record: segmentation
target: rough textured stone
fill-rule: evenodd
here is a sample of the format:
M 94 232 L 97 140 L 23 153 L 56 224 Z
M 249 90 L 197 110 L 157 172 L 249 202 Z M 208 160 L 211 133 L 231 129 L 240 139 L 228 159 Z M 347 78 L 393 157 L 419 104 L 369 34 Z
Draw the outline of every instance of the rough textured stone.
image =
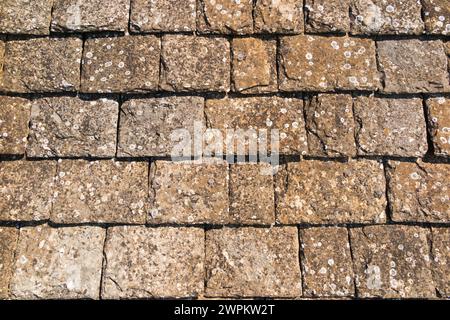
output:
M 427 144 L 426 123 L 423 110 L 422 99 L 418 98 L 382 98 L 359 96 L 354 100 L 354 115 L 356 122 L 356 130 L 355 134 L 357 145 L 359 155 L 383 155 L 407 157 L 421 157 L 427 152 L 428 146 Z
M 104 99 L 88 101 L 73 97 L 53 97 L 34 100 L 31 108 L 30 133 L 27 148 L 27 156 L 32 157 L 77 156 L 110 157 L 115 156 L 118 113 L 118 105 L 116 101 Z
M 368 39 L 341 37 L 329 37 L 301 35 L 297 36 L 290 36 L 281 38 L 279 64 L 279 86 L 281 91 L 331 91 L 335 89 L 348 90 L 376 90 L 379 86 L 379 76 L 375 56 L 375 45 L 373 41 Z
M 4 89 L 3 88 L 3 70 L 5 55 L 5 50 L 6 44 L 4 40 L 5 40 L 5 37 L 0 36 L 0 90 Z
M 207 122 L 207 127 L 220 130 L 224 141 L 225 154 L 243 154 L 239 145 L 234 144 L 234 140 L 244 146 L 243 150 L 245 154 L 253 154 L 259 150 L 253 150 L 251 142 L 255 140 L 255 134 L 261 137 L 264 132 L 266 135 L 267 151 L 277 150 L 282 154 L 304 154 L 307 150 L 307 142 L 303 116 L 303 100 L 295 98 L 267 97 L 251 97 L 247 98 L 238 98 L 208 99 L 206 102 L 205 111 Z M 279 130 L 279 143 L 270 141 L 273 128 Z M 264 146 L 264 138 L 259 142 L 257 147 Z
M 96 0 L 55 0 L 53 5 L 52 20 L 51 26 L 52 31 L 61 32 L 87 32 L 110 31 L 126 31 L 128 27 L 130 0 L 116 0 L 112 1 Z
M 146 219 L 148 199 L 148 162 L 118 162 L 110 160 L 96 161 L 92 162 L 83 160 L 62 160 L 58 165 L 55 199 L 53 205 L 51 218 L 52 222 L 68 224 L 92 222 L 101 223 L 145 223 Z
M 129 100 L 122 104 L 119 131 L 118 156 L 165 156 L 174 155 L 174 150 L 178 144 L 174 130 L 187 130 L 193 140 L 194 130 L 196 123 L 203 126 L 204 120 L 204 98 L 196 96 L 194 97 L 170 97 Z M 191 155 L 195 154 L 191 143 L 189 148 Z
M 437 292 L 440 297 L 450 297 L 450 228 L 432 228 L 432 246 L 433 268 L 433 274 Z
M 54 180 L 56 169 L 56 161 L 25 161 L 19 160 L 17 161 L 6 161 L 0 162 L 0 181 L 2 182 L 0 188 L 0 220 L 24 221 L 41 220 L 49 219 L 53 194 Z
M 11 293 L 15 298 L 24 299 L 78 299 L 83 298 L 98 299 L 103 255 L 102 253 L 105 236 L 105 232 L 102 228 L 93 226 L 79 227 L 51 228 L 47 226 L 23 227 L 20 232 L 16 256 L 15 272 L 11 282 Z
M 86 92 L 138 92 L 154 90 L 158 89 L 159 75 L 160 51 L 160 42 L 158 38 L 154 36 L 125 36 L 123 37 L 99 38 L 88 39 L 85 43 L 82 67 L 81 91 Z
M 154 1 L 142 0 L 131 0 L 130 29 L 136 32 L 161 32 L 196 31 L 196 0 L 187 0 L 183 1 L 175 0 L 158 0 Z
M 13 271 L 14 257 L 15 252 L 18 238 L 19 230 L 13 227 L 0 227 L 0 299 L 6 299 L 10 297 L 9 287 Z
M 242 224 L 270 224 L 275 223 L 274 195 L 272 169 L 270 164 L 266 163 L 238 163 L 230 165 L 230 214 L 233 223 Z
M 148 223 L 187 223 L 191 224 L 212 223 L 225 223 L 230 221 L 228 206 L 228 166 L 226 162 L 217 160 L 210 163 L 198 163 L 190 161 L 182 162 L 158 161 L 152 163 L 150 171 L 150 215 L 148 219 Z
M 254 23 L 256 32 L 267 33 L 299 33 L 303 32 L 303 5 L 301 1 L 295 0 L 279 0 L 275 1 L 271 0 L 257 0 L 254 9 Z
M 206 230 L 206 295 L 217 297 L 297 297 L 301 295 L 301 280 L 298 254 L 299 250 L 297 227 L 257 228 L 226 228 Z
M 423 22 L 421 16 L 421 2 L 416 0 L 351 0 L 350 17 L 352 22 L 351 31 L 355 34 L 411 34 L 418 35 L 422 33 L 424 29 Z
M 325 156 L 329 157 L 350 156 L 356 155 L 356 149 L 354 137 L 354 122 L 352 108 L 353 101 L 351 95 L 347 95 L 341 94 L 337 95 L 325 94 L 320 94 L 311 98 L 305 106 L 306 129 L 308 136 L 308 142 L 309 154 L 315 156 Z
M 384 222 L 386 218 L 385 178 L 382 164 L 375 161 L 365 160 L 353 161 L 346 163 L 337 162 L 315 161 L 308 160 L 287 164 L 287 177 L 277 187 L 283 190 L 279 193 L 277 207 L 277 218 L 282 224 L 305 223 L 320 224 L 318 223 L 357 223 Z
M 273 92 L 278 90 L 276 64 L 276 40 L 264 40 L 256 38 L 236 38 L 232 40 L 233 54 L 233 90 L 245 93 L 256 93 Z
M 102 297 L 107 299 L 130 298 L 195 297 L 203 292 L 204 284 L 204 231 L 199 228 L 176 228 L 168 227 L 154 228 L 122 226 L 108 229 L 106 245 L 105 244 L 106 261 L 104 272 L 102 290 Z
M 252 14 L 253 4 L 253 0 L 242 0 L 238 1 L 232 0 L 197 0 L 197 31 L 208 33 L 231 34 L 248 34 L 253 32 L 253 19 Z
M 390 161 L 388 168 L 388 192 L 389 202 L 392 213 L 392 220 L 397 221 L 424 222 L 442 222 L 446 223 L 450 222 L 450 208 L 449 204 L 450 192 L 450 166 L 446 164 L 425 163 L 420 161 L 416 163 Z
M 447 61 L 443 47 L 442 42 L 438 40 L 434 41 L 422 41 L 417 39 L 405 40 L 400 41 L 386 40 L 377 42 L 379 67 L 384 74 L 384 91 L 395 93 L 408 93 L 431 92 L 449 91 L 449 82 L 447 68 Z
M 37 38 L 25 40 L 15 40 L 6 42 L 5 57 L 3 69 L 3 87 L 5 91 L 24 93 L 31 92 L 54 92 L 75 91 L 79 89 L 80 75 L 80 64 L 82 52 L 82 40 L 74 37 L 72 38 Z
M 0 33 L 19 34 L 29 34 L 42 35 L 49 34 L 53 0 L 2 0 L 0 11 Z
M 25 147 L 28 135 L 28 124 L 30 116 L 30 110 L 31 104 L 28 100 L 16 97 L 0 96 L 0 154 L 4 154 L 17 155 L 25 153 Z
M 312 297 L 333 297 L 354 296 L 354 279 L 351 255 L 347 229 L 338 227 L 317 227 L 319 228 L 300 229 L 300 238 L 303 255 L 301 259 L 303 275 L 305 295 Z
M 430 34 L 439 34 L 446 35 L 450 34 L 450 2 L 447 0 L 423 0 L 422 2 L 425 25 L 426 32 Z
M 230 75 L 230 44 L 225 38 L 212 38 L 181 35 L 164 35 L 162 42 L 162 64 L 160 82 L 161 89 L 169 91 L 229 91 Z
M 433 151 L 435 155 L 440 156 L 450 156 L 450 98 L 440 97 L 427 99 L 427 113 L 428 127 L 433 144 Z
M 305 0 L 305 10 L 306 30 L 310 32 L 317 32 L 322 33 L 333 32 L 348 32 L 350 28 L 349 10 L 350 0 Z
M 383 226 L 371 226 L 360 228 L 350 229 L 352 251 L 355 270 L 358 297 L 409 298 L 431 298 L 435 296 L 430 265 L 429 247 L 427 241 L 428 234 L 427 229 L 413 226 L 387 225 Z

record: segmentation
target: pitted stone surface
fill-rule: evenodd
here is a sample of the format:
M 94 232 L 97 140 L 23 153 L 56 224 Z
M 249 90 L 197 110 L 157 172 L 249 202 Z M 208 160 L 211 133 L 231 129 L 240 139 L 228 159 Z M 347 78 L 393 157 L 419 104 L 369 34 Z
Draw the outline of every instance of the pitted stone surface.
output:
M 187 0 L 183 1 L 175 0 L 158 0 L 154 1 L 142 0 L 131 0 L 131 6 L 130 27 L 132 31 L 139 32 L 181 32 L 196 31 L 196 0 Z
M 230 43 L 224 38 L 217 38 L 201 37 L 182 35 L 165 35 L 162 39 L 162 45 L 160 89 L 170 91 L 229 91 L 230 75 Z
M 137 157 L 148 156 L 167 156 L 171 155 L 182 156 L 184 151 L 190 151 L 189 156 L 194 155 L 194 152 L 201 153 L 193 149 L 194 130 L 196 125 L 203 127 L 204 121 L 204 99 L 201 97 L 193 96 L 191 97 L 171 97 L 140 99 L 132 99 L 122 104 L 119 131 L 118 156 L 128 157 L 131 156 Z M 177 130 L 180 130 L 179 135 L 189 132 L 191 141 L 186 146 L 188 150 L 183 149 L 184 145 L 178 149 Z
M 180 162 L 158 161 L 153 162 L 150 171 L 150 214 L 148 218 L 148 223 L 182 223 L 186 224 L 221 223 L 226 223 L 230 221 L 228 206 L 228 166 L 226 162 L 219 160 L 215 161 L 199 163 L 190 161 Z
M 374 97 L 358 96 L 354 101 L 354 115 L 356 122 L 356 130 L 355 134 L 357 145 L 359 155 L 384 155 L 406 157 L 420 157 L 426 154 L 428 147 L 427 143 L 426 124 L 423 110 L 422 99 L 418 98 L 378 98 Z
M 347 229 L 339 227 L 316 227 L 318 228 L 300 229 L 300 241 L 303 255 L 301 259 L 304 283 L 305 295 L 311 297 L 337 297 L 354 296 L 354 279 L 351 255 Z
M 375 56 L 375 43 L 369 39 L 342 37 L 328 37 L 320 36 L 301 35 L 281 37 L 279 63 L 279 87 L 281 91 L 332 91 L 336 89 L 347 90 L 377 90 L 380 81 Z
M 4 88 L 3 87 L 3 67 L 5 58 L 4 53 L 5 55 L 5 50 L 6 44 L 4 40 L 5 40 L 5 37 L 0 36 L 0 89 Z
M 293 0 L 257 0 L 254 9 L 254 20 L 255 32 L 262 33 L 299 33 L 303 32 L 303 6 L 301 1 Z
M 10 294 L 9 289 L 10 283 L 14 269 L 14 257 L 18 238 L 19 230 L 14 227 L 5 227 L 1 226 L 0 229 L 0 299 L 6 299 L 10 298 Z
M 269 225 L 275 222 L 274 194 L 272 170 L 271 165 L 267 163 L 237 163 L 230 166 L 230 214 L 233 223 L 242 224 L 264 224 Z
M 226 228 L 206 230 L 206 250 L 205 254 L 206 280 L 206 295 L 213 297 L 297 297 L 301 295 L 301 279 L 298 254 L 299 250 L 297 227 L 256 228 L 245 227 L 237 228 Z
M 102 253 L 105 236 L 105 230 L 99 227 L 92 226 L 53 228 L 46 226 L 25 227 L 20 230 L 19 240 L 16 254 L 15 271 L 11 283 L 11 293 L 16 299 L 98 299 L 103 255 Z
M 52 31 L 59 32 L 87 32 L 110 31 L 126 31 L 128 27 L 130 0 L 116 0 L 112 1 L 96 0 L 54 0 L 52 15 Z
M 50 157 L 59 156 L 72 157 L 76 156 L 113 157 L 116 151 L 116 137 L 118 114 L 118 103 L 113 100 L 104 99 L 96 100 L 82 100 L 76 97 L 53 97 L 34 100 L 31 108 L 30 131 L 27 148 L 27 157 Z
M 276 40 L 265 40 L 254 38 L 237 38 L 232 40 L 233 58 L 233 84 L 234 90 L 244 93 L 257 93 L 274 92 L 278 90 L 277 80 L 276 59 Z
M 82 67 L 81 91 L 86 92 L 137 92 L 154 90 L 158 89 L 159 75 L 160 51 L 160 40 L 154 36 L 127 36 L 123 37 L 99 38 L 88 39 L 85 43 Z
M 308 136 L 308 141 L 309 155 L 316 156 L 338 157 L 343 156 L 354 156 L 356 153 L 356 149 L 354 137 L 354 122 L 352 108 L 353 101 L 351 95 L 337 94 L 339 95 L 329 94 L 320 94 L 310 98 L 305 107 L 306 128 Z
M 303 114 L 303 99 L 293 98 L 271 97 L 250 97 L 248 98 L 238 98 L 208 99 L 206 102 L 205 111 L 208 128 L 219 129 L 224 141 L 224 154 L 262 154 L 258 148 L 262 145 L 270 152 L 278 150 L 279 154 L 305 154 L 307 150 L 307 142 Z M 279 144 L 275 141 L 271 142 L 272 129 L 279 130 Z M 258 143 L 254 143 L 257 137 L 266 137 L 266 144 L 262 138 Z M 238 141 L 235 145 L 233 141 Z
M 350 31 L 350 25 L 349 12 L 350 0 L 305 0 L 305 12 L 306 30 L 310 32 L 326 33 L 329 32 L 338 33 L 336 32 L 344 33 Z
M 384 226 L 372 226 L 350 229 L 351 240 L 356 278 L 356 283 L 358 295 L 363 298 L 370 297 L 397 298 L 435 298 L 435 291 L 432 279 L 430 257 L 430 252 L 427 240 L 429 233 L 428 229 L 412 226 L 386 225 Z
M 377 41 L 378 55 L 378 60 L 380 69 L 384 75 L 384 91 L 394 93 L 446 92 L 450 90 L 446 58 L 442 42 L 438 40 L 422 41 L 417 39 L 405 40 L 399 41 L 387 40 Z
M 446 35 L 450 34 L 450 2 L 447 0 L 423 0 L 422 2 L 425 24 L 426 32 L 430 34 L 439 34 Z
M 0 33 L 15 34 L 24 34 L 45 35 L 49 34 L 53 0 L 2 0 L 0 11 Z
M 76 91 L 79 89 L 80 75 L 80 64 L 82 52 L 82 40 L 75 37 L 69 37 L 67 38 L 37 38 L 25 40 L 14 40 L 6 42 L 5 55 L 3 70 L 3 87 L 5 91 L 22 93 L 35 92 L 57 92 Z
M 284 180 L 280 181 L 277 186 L 280 190 L 277 205 L 277 218 L 281 224 L 307 223 L 315 224 L 324 223 L 380 223 L 385 222 L 386 218 L 385 178 L 382 164 L 372 160 L 361 160 L 344 163 L 331 161 L 321 161 L 308 160 L 287 164 L 287 172 Z
M 137 223 L 144 224 L 146 220 L 148 201 L 148 162 L 120 162 L 109 160 L 98 161 L 72 160 L 63 160 L 58 163 L 58 169 L 56 181 L 56 189 L 51 218 L 52 222 L 63 224 L 95 222 L 102 223 Z
M 253 4 L 253 0 L 197 0 L 197 29 L 201 32 L 208 33 L 231 34 L 248 34 L 253 32 L 253 19 L 252 14 Z
M 31 104 L 29 100 L 21 98 L 15 97 L 0 96 L 0 154 L 18 155 L 25 153 L 25 148 L 29 130 L 28 125 L 30 117 L 30 112 Z
M 432 227 L 432 242 L 433 274 L 437 292 L 440 297 L 450 297 L 450 228 L 436 228 Z
M 54 180 L 56 172 L 56 161 L 32 161 L 17 160 L 13 161 L 4 161 L 0 162 L 0 181 L 2 182 L 0 188 L 0 220 L 19 221 L 30 221 L 45 220 L 49 218 L 54 190 Z
M 352 23 L 351 30 L 353 34 L 411 34 L 418 35 L 422 33 L 424 29 L 423 22 L 421 16 L 421 2 L 416 0 L 351 0 L 350 15 Z
M 393 221 L 437 222 L 450 223 L 450 208 L 449 204 L 450 192 L 450 166 L 447 164 L 425 163 L 421 161 L 415 163 L 390 161 L 388 168 L 388 194 L 392 215 Z
M 450 157 L 450 98 L 440 97 L 434 97 L 426 100 L 427 108 L 427 113 L 428 127 L 433 144 L 433 151 L 436 156 L 441 156 Z
M 103 299 L 138 298 L 151 298 L 176 297 L 193 298 L 203 293 L 204 281 L 204 230 L 199 228 L 174 228 L 170 227 L 150 228 L 142 226 L 121 226 L 108 229 L 105 251 L 105 263 L 103 276 L 102 295 Z

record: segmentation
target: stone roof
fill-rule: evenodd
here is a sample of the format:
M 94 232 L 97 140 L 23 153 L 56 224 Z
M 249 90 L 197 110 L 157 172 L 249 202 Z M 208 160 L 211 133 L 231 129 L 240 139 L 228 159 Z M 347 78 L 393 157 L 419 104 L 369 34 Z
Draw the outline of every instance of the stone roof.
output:
M 0 12 L 0 299 L 241 298 L 407 298 L 450 299 L 450 1 L 446 0 L 115 0 L 3 0 Z

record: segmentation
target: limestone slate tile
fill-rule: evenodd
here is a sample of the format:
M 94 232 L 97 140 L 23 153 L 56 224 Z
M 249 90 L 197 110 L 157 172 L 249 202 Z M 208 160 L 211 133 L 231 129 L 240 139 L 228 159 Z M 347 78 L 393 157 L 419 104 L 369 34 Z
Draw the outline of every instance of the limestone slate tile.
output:
M 433 146 L 433 151 L 436 156 L 442 156 L 446 157 L 450 156 L 450 98 L 442 97 L 432 97 L 427 99 L 426 103 L 427 107 L 427 111 L 428 129 L 432 140 Z
M 14 263 L 14 257 L 16 249 L 19 232 L 18 228 L 12 227 L 6 227 L 2 226 L 0 229 L 0 299 L 6 299 L 10 298 L 10 283 L 14 269 L 13 267 Z
M 435 282 L 438 295 L 443 298 L 450 297 L 450 228 L 440 228 L 432 227 L 432 252 L 433 278 Z
M 280 0 L 276 1 L 268 0 L 256 0 L 254 11 L 254 22 L 255 32 L 260 33 L 271 33 L 294 34 L 300 33 L 304 31 L 303 20 L 303 5 L 300 1 L 294 0 Z
M 350 20 L 349 16 L 350 0 L 305 0 L 305 27 L 308 32 L 325 33 L 347 33 L 350 29 Z
M 25 148 L 29 130 L 28 128 L 30 115 L 31 104 L 29 100 L 17 97 L 0 96 L 0 154 L 17 155 L 21 155 L 25 153 Z
M 450 34 L 450 3 L 446 0 L 423 0 L 422 2 L 423 12 L 425 24 L 426 33 L 431 34 L 439 34 L 446 35 Z
M 3 0 L 0 10 L 0 33 L 13 34 L 49 35 L 50 30 L 50 24 L 52 12 L 52 6 L 53 0 Z

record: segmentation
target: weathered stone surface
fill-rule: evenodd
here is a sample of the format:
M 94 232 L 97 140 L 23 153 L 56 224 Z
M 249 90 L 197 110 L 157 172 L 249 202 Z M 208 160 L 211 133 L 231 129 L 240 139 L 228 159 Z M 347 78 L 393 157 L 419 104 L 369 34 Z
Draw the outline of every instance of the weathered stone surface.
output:
M 307 141 L 303 116 L 303 100 L 296 98 L 266 97 L 250 97 L 248 98 L 238 98 L 208 99 L 206 102 L 205 111 L 208 128 L 219 129 L 223 138 L 224 144 L 224 154 L 255 154 L 259 152 L 258 147 L 264 146 L 268 151 L 276 153 L 276 149 L 280 154 L 305 154 L 307 150 Z M 279 144 L 275 141 L 271 142 L 271 136 L 273 128 L 279 130 Z M 255 138 L 259 136 L 263 138 L 265 133 L 267 140 L 261 139 L 258 144 Z M 234 144 L 236 140 L 238 144 Z M 244 147 L 239 147 L 239 144 Z
M 291 162 L 287 164 L 287 177 L 283 180 L 284 185 L 278 185 L 281 191 L 278 197 L 277 210 L 277 219 L 283 224 L 306 223 L 318 224 L 323 223 L 357 223 L 384 222 L 386 218 L 385 211 L 386 206 L 385 189 L 385 178 L 382 164 L 375 161 L 366 160 L 352 161 L 346 163 L 308 160 L 309 161 Z
M 6 91 L 23 93 L 32 92 L 54 92 L 75 91 L 79 89 L 80 75 L 80 64 L 82 52 L 82 40 L 74 37 L 72 38 L 37 38 L 25 40 L 13 40 L 6 43 L 4 64 L 3 69 L 3 89 Z
M 80 227 L 51 228 L 47 226 L 23 227 L 20 232 L 16 256 L 15 272 L 11 282 L 11 294 L 17 299 L 78 299 L 83 298 L 98 299 L 103 255 L 102 253 L 105 236 L 105 230 L 99 227 L 90 226 Z
M 450 208 L 449 204 L 450 192 L 450 166 L 446 164 L 425 163 L 420 161 L 416 163 L 390 161 L 388 168 L 388 194 L 392 215 L 393 221 L 440 222 L 446 223 L 450 222 Z
M 449 82 L 447 68 L 447 61 L 443 47 L 442 42 L 438 40 L 428 41 L 422 41 L 417 39 L 405 40 L 400 41 L 386 40 L 377 42 L 379 65 L 381 70 L 384 74 L 384 91 L 395 93 L 408 93 L 431 92 L 449 91 Z
M 305 295 L 312 297 L 333 297 L 354 296 L 354 279 L 351 255 L 347 229 L 339 227 L 317 227 L 319 228 L 300 229 L 300 238 L 303 255 L 301 259 L 303 274 Z
M 270 164 L 266 163 L 238 163 L 230 165 L 230 214 L 233 223 L 242 224 L 270 224 L 275 223 L 274 195 L 272 169 Z
M 56 161 L 28 161 L 18 160 L 16 161 L 6 161 L 0 162 L 0 180 L 2 183 L 0 189 L 0 220 L 24 221 L 41 220 L 49 219 L 54 188 L 54 179 L 56 171 Z
M 308 135 L 308 142 L 309 154 L 315 156 L 324 156 L 331 157 L 348 156 L 350 157 L 356 155 L 356 149 L 354 137 L 354 122 L 352 108 L 353 101 L 351 95 L 337 94 L 339 95 L 329 94 L 320 94 L 311 98 L 305 105 L 306 130 Z
M 5 56 L 5 50 L 6 44 L 4 40 L 5 40 L 5 37 L 0 36 L 0 90 L 3 89 L 3 68 Z
M 208 33 L 231 34 L 248 34 L 253 32 L 253 19 L 252 14 L 253 4 L 253 0 L 242 0 L 238 1 L 234 0 L 197 0 L 197 31 Z
M 0 154 L 6 154 L 15 155 L 24 154 L 28 133 L 28 125 L 30 114 L 31 103 L 26 99 L 15 97 L 0 96 Z
M 81 91 L 86 92 L 140 92 L 158 89 L 159 75 L 160 51 L 160 40 L 154 36 L 126 36 L 122 37 L 98 38 L 86 39 L 82 67 Z
M 236 38 L 232 40 L 233 56 L 233 90 L 245 93 L 256 93 L 273 92 L 278 90 L 276 64 L 276 40 L 264 40 L 256 38 Z
M 229 91 L 230 75 L 230 43 L 224 38 L 212 38 L 181 35 L 164 35 L 162 42 L 162 64 L 160 82 L 160 88 L 169 91 Z
M 226 228 L 206 230 L 206 295 L 217 297 L 297 297 L 301 295 L 301 279 L 298 254 L 299 250 L 297 227 L 256 228 Z
M 427 113 L 428 127 L 433 144 L 433 151 L 435 155 L 440 156 L 450 156 L 450 99 L 443 97 L 436 97 L 434 98 L 430 98 L 426 100 L 427 108 Z
M 331 91 L 336 89 L 349 90 L 377 90 L 380 81 L 375 56 L 375 45 L 373 41 L 368 39 L 341 37 L 329 37 L 300 35 L 298 36 L 290 36 L 281 38 L 280 48 L 279 75 L 279 86 L 281 91 Z
M 142 0 L 131 0 L 130 29 L 136 32 L 163 32 L 196 31 L 196 0 L 187 0 L 183 1 L 175 0 L 158 0 L 154 1 Z
M 447 62 L 448 60 L 447 66 L 449 73 L 450 71 L 450 41 L 446 41 L 445 43 L 444 41 L 444 49 L 446 53 L 447 57 Z
M 29 34 L 42 35 L 49 34 L 53 0 L 3 0 L 0 9 L 0 33 L 19 34 Z
M 187 223 L 191 224 L 214 223 L 226 223 L 230 221 L 228 205 L 228 166 L 226 162 L 220 160 L 203 163 L 192 161 L 181 162 L 159 161 L 152 162 L 150 172 L 150 215 L 148 218 L 148 223 Z
M 439 34 L 446 35 L 450 34 L 450 2 L 447 0 L 423 0 L 422 2 L 425 24 L 425 28 L 427 33 L 432 34 Z
M 9 286 L 13 271 L 14 260 L 14 256 L 16 248 L 18 238 L 19 230 L 13 227 L 0 227 L 0 299 L 6 299 L 10 297 Z
M 118 113 L 118 103 L 113 100 L 104 99 L 88 101 L 73 97 L 53 97 L 34 100 L 31 108 L 30 131 L 27 148 L 27 156 L 32 157 L 76 156 L 111 157 L 115 156 Z
M 276 1 L 270 0 L 257 0 L 254 9 L 254 23 L 256 32 L 265 33 L 299 33 L 303 32 L 303 5 L 301 1 L 293 0 L 280 0 Z
M 357 292 L 359 297 L 405 298 L 430 298 L 435 297 L 435 291 L 432 279 L 429 251 L 427 240 L 428 233 L 427 229 L 413 226 L 386 225 L 384 226 L 372 226 L 350 229 L 351 241 L 356 277 Z
M 432 240 L 433 274 L 437 292 L 440 297 L 450 297 L 450 228 L 432 228 Z
M 102 297 L 107 299 L 130 298 L 195 297 L 203 292 L 204 284 L 204 230 L 199 228 L 174 228 L 170 227 L 148 228 L 141 226 L 121 226 L 108 229 L 106 245 L 105 244 L 106 262 L 104 272 L 102 290 Z
M 137 223 L 144 224 L 146 219 L 148 200 L 148 162 L 118 162 L 110 160 L 95 161 L 75 160 L 63 160 L 58 163 L 58 173 L 56 183 L 56 189 L 51 218 L 52 222 L 69 224 L 90 222 L 105 223 Z
M 321 33 L 334 32 L 348 32 L 350 29 L 349 8 L 350 4 L 350 0 L 305 0 L 305 10 L 306 30 L 310 32 L 317 32 Z
M 421 16 L 421 5 L 420 1 L 414 0 L 351 0 L 350 17 L 352 22 L 351 31 L 355 34 L 413 34 L 418 35 L 422 33 L 424 28 L 423 22 Z
M 142 99 L 132 99 L 122 104 L 119 131 L 118 156 L 159 156 L 180 155 L 174 152 L 178 144 L 176 137 L 176 130 L 187 130 L 191 136 L 191 142 L 188 146 L 191 153 L 190 155 L 194 155 L 193 145 L 194 129 L 197 122 L 201 129 L 204 123 L 204 100 L 202 97 L 192 96 L 190 97 L 169 97 Z
M 374 97 L 358 96 L 354 102 L 354 115 L 356 122 L 356 130 L 355 134 L 357 145 L 359 155 L 383 155 L 407 157 L 421 157 L 427 152 L 428 146 L 427 144 L 426 123 L 423 110 L 422 99 L 418 98 L 380 98 Z
M 51 26 L 52 31 L 61 32 L 87 32 L 110 31 L 126 31 L 128 27 L 130 0 L 116 0 L 112 1 L 96 0 L 55 0 L 53 5 L 52 20 Z

